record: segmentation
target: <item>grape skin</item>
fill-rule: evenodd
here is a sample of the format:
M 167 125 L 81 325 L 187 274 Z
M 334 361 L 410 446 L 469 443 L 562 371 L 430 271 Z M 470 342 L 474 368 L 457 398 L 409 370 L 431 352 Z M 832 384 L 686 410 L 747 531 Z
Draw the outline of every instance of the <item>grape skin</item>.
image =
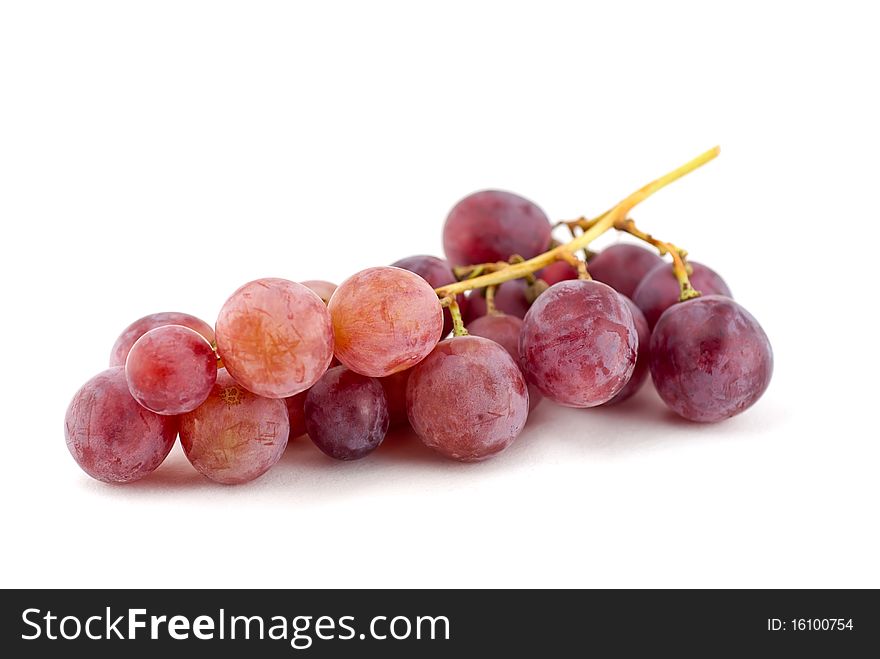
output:
M 384 391 L 378 380 L 355 373 L 343 365 L 329 370 L 309 391 L 306 397 L 304 409 L 308 435 L 319 449 L 330 457 L 340 460 L 356 460 L 364 457 L 377 448 L 385 438 L 389 425 L 389 415 Z
M 715 422 L 729 418 L 751 407 L 765 392 L 773 374 L 773 355 L 769 340 L 758 322 L 740 305 L 728 297 L 713 295 L 696 298 L 670 307 L 661 317 L 652 333 L 650 368 L 654 384 L 661 398 L 675 412 L 686 419 L 699 422 Z
M 438 344 L 430 356 L 413 370 L 408 386 L 407 397 L 408 414 L 412 427 L 423 443 L 446 457 L 465 462 L 479 461 L 491 457 L 508 447 L 522 431 L 528 416 L 528 394 L 525 381 L 519 367 L 505 350 L 493 341 L 478 336 L 464 336 L 448 339 Z
M 631 377 L 637 358 L 638 336 L 631 313 L 622 296 L 605 284 L 594 281 L 573 280 L 556 284 L 539 297 L 525 318 L 520 341 L 521 360 L 530 382 L 538 387 L 544 396 L 564 406 L 583 408 L 601 405 L 619 393 Z
M 304 406 L 305 399 L 308 392 L 306 391 L 284 399 L 288 411 L 289 427 L 289 431 L 288 442 L 301 436 L 306 433 Z
M 484 316 L 473 321 L 467 327 L 469 334 L 489 339 L 496 342 L 507 351 L 518 365 L 520 365 L 519 344 L 523 323 L 522 319 L 506 314 L 494 314 Z M 535 386 L 527 382 L 529 397 L 529 412 L 533 411 L 543 399 L 542 393 Z
M 417 255 L 400 259 L 391 265 L 414 273 L 426 280 L 434 289 L 453 283 L 457 280 L 447 260 L 428 255 Z M 443 309 L 444 323 L 441 338 L 448 336 L 453 328 L 453 323 L 451 313 L 448 309 Z M 462 294 L 455 297 L 461 312 L 465 315 L 467 304 L 466 296 Z
M 216 324 L 217 350 L 227 370 L 238 383 L 255 394 L 269 398 L 286 398 L 306 390 L 314 384 L 329 367 L 333 354 L 333 335 L 329 311 L 318 295 L 303 285 L 282 279 L 267 278 L 253 281 L 239 288 L 223 305 Z
M 636 289 L 644 277 L 652 270 L 663 262 L 656 252 L 650 251 L 639 246 L 625 243 L 618 243 L 603 250 L 591 258 L 588 265 L 589 271 L 593 279 L 607 284 L 628 298 L 632 298 Z
M 461 266 L 508 260 L 512 255 L 520 255 L 527 260 L 545 251 L 551 242 L 551 225 L 543 211 L 531 201 L 512 193 L 494 190 L 486 190 L 469 195 L 457 203 L 449 213 L 443 231 L 444 250 L 448 260 L 454 266 Z
M 630 298 L 624 296 L 623 298 L 632 314 L 638 337 L 638 346 L 636 366 L 629 380 L 622 390 L 604 405 L 614 405 L 622 403 L 636 394 L 643 386 L 649 376 L 650 350 L 651 332 L 646 319 L 641 311 Z
M 197 332 L 207 340 L 209 344 L 213 344 L 215 340 L 215 333 L 213 328 L 201 319 L 185 313 L 177 312 L 160 312 L 145 316 L 135 321 L 124 330 L 117 339 L 112 349 L 109 366 L 124 366 L 126 359 L 131 348 L 138 339 L 150 330 L 167 325 L 180 325 L 191 329 Z
M 578 271 L 565 261 L 557 261 L 536 273 L 536 277 L 541 279 L 551 286 L 562 281 L 578 279 Z
M 430 353 L 439 341 L 443 325 L 442 309 L 437 295 L 428 283 L 416 274 L 400 268 L 387 266 L 372 268 L 359 272 L 341 284 L 331 299 L 329 307 L 336 341 L 336 355 L 340 362 L 355 372 L 372 377 L 385 377 L 416 365 Z
M 495 304 L 497 311 L 523 319 L 531 306 L 526 296 L 528 285 L 525 279 L 516 279 L 504 283 L 496 288 L 495 297 Z M 463 316 L 466 324 L 486 315 L 487 307 L 484 290 L 473 290 L 468 297 L 468 306 Z
M 213 481 L 224 484 L 238 484 L 248 482 L 261 476 L 279 460 L 286 447 L 289 434 L 289 423 L 285 401 L 261 397 L 243 388 L 225 371 L 220 371 L 215 385 L 206 401 L 193 411 L 180 416 L 180 440 L 186 456 L 197 471 Z
M 634 303 L 642 310 L 649 325 L 653 329 L 663 312 L 678 302 L 680 298 L 680 284 L 673 273 L 671 265 L 664 262 L 659 265 L 649 272 L 640 283 L 632 297 Z M 730 290 L 722 278 L 708 267 L 696 262 L 688 261 L 693 270 L 689 277 L 692 287 L 703 295 L 720 295 L 732 297 Z
M 138 339 L 132 347 L 126 360 L 125 373 L 130 392 L 139 403 L 151 411 L 165 415 L 176 415 L 191 411 L 205 401 L 217 378 L 217 357 L 211 345 L 198 333 L 186 327 L 175 325 L 168 325 L 151 330 Z
M 92 378 L 75 394 L 67 410 L 65 418 L 65 436 L 68 448 L 78 465 L 92 478 L 111 483 L 125 483 L 141 479 L 156 469 L 169 453 L 177 436 L 178 422 L 176 417 L 162 416 L 145 409 L 131 396 L 122 367 L 112 367 Z
M 391 428 L 407 425 L 409 424 L 407 413 L 406 394 L 409 378 L 413 369 L 408 369 L 383 378 L 379 379 L 384 391 L 388 408 L 390 424 Z
M 322 280 L 310 280 L 301 282 L 304 287 L 305 286 L 317 294 L 326 305 L 329 301 L 336 289 L 338 285 Z

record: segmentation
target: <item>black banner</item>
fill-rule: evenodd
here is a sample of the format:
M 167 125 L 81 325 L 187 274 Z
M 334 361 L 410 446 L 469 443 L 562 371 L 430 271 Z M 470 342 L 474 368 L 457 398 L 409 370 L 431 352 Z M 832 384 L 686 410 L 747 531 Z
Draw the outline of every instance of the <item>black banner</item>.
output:
M 773 652 L 782 655 L 851 657 L 880 648 L 880 603 L 876 591 L 547 591 L 525 591 L 225 590 L 176 591 L 160 590 L 2 590 L 2 646 L 5 656 L 60 656 L 84 651 L 90 657 L 191 657 L 195 653 L 219 652 L 252 657 L 290 657 L 359 656 L 379 653 L 387 657 L 437 657 L 508 653 L 520 656 L 599 651 L 619 655 L 642 653 L 708 657 L 735 652 Z

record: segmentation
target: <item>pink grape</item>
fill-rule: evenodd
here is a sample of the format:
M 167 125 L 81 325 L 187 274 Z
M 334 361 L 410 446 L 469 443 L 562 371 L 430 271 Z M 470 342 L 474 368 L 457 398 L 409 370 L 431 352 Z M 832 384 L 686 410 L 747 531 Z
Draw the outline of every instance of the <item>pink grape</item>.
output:
M 496 288 L 495 299 L 496 310 L 523 319 L 531 306 L 526 296 L 528 285 L 525 279 L 516 279 L 504 283 Z M 468 297 L 468 306 L 463 316 L 466 324 L 470 324 L 474 320 L 487 314 L 487 308 L 484 290 L 473 290 Z
M 248 482 L 261 476 L 279 460 L 286 447 L 289 433 L 288 415 L 284 401 L 261 397 L 243 388 L 225 370 L 221 370 L 207 400 L 195 410 L 180 417 L 180 434 L 181 444 L 187 457 L 196 470 L 211 480 L 225 484 L 238 484 Z
M 180 325 L 194 330 L 206 339 L 210 345 L 215 342 L 215 333 L 213 328 L 202 320 L 188 314 L 179 312 L 161 312 L 148 315 L 135 321 L 124 330 L 117 339 L 111 352 L 110 366 L 124 366 L 126 359 L 131 348 L 138 339 L 150 330 L 167 325 Z
M 632 314 L 638 337 L 638 346 L 636 366 L 628 382 L 606 405 L 614 405 L 624 402 L 636 394 L 643 386 L 649 374 L 651 332 L 643 313 L 627 296 L 623 298 Z
M 496 342 L 508 352 L 517 364 L 520 364 L 519 345 L 523 321 L 519 318 L 506 314 L 485 315 L 473 321 L 467 327 L 470 334 L 483 337 Z M 544 398 L 535 385 L 527 383 L 529 398 L 529 411 L 534 410 Z
M 336 342 L 336 355 L 340 362 L 355 372 L 372 377 L 384 377 L 412 367 L 428 355 L 440 339 L 443 323 L 443 315 L 439 299 L 429 284 L 421 277 L 404 269 L 393 267 L 375 267 L 357 273 L 340 285 L 332 298 L 329 306 Z
M 506 261 L 515 254 L 529 259 L 545 251 L 551 242 L 551 225 L 543 211 L 531 201 L 517 195 L 505 191 L 487 190 L 472 194 L 458 202 L 448 215 L 443 231 L 444 251 L 452 266 L 474 265 L 489 262 Z
M 308 391 L 306 391 L 284 399 L 288 410 L 289 426 L 289 434 L 288 441 L 298 438 L 305 434 L 306 430 L 304 406 L 305 399 Z
M 305 415 L 308 434 L 316 446 L 327 455 L 338 460 L 354 460 L 362 458 L 377 448 L 385 438 L 389 425 L 388 409 L 383 389 L 378 380 L 354 372 L 343 366 L 329 370 L 309 391 L 305 400 Z
M 765 392 L 773 374 L 773 355 L 769 340 L 758 322 L 740 305 L 728 297 L 712 295 L 689 300 L 672 306 L 661 317 L 652 333 L 650 368 L 653 381 L 661 398 L 673 411 L 686 419 L 699 422 L 715 422 L 735 416 L 752 406 Z
M 246 389 L 260 396 L 271 398 L 290 397 L 311 387 L 329 367 L 333 354 L 333 336 L 329 312 L 319 296 L 303 285 L 282 279 L 267 278 L 253 281 L 239 288 L 224 304 L 217 320 L 216 335 L 218 353 L 231 376 Z
M 680 285 L 674 275 L 670 264 L 664 262 L 659 265 L 649 272 L 640 283 L 632 297 L 633 301 L 642 311 L 651 329 L 655 325 L 664 311 L 678 302 L 680 295 Z M 730 290 L 722 278 L 708 267 L 696 262 L 690 261 L 693 272 L 689 277 L 692 287 L 704 295 L 720 295 L 732 297 Z
M 407 398 L 408 414 L 412 427 L 423 443 L 445 456 L 456 460 L 468 462 L 486 459 L 507 448 L 521 432 L 527 420 L 529 403 L 525 380 L 518 366 L 507 352 L 494 341 L 475 336 L 462 336 L 445 340 L 438 345 L 428 358 L 414 368 L 408 385 Z
M 557 261 L 552 264 L 539 271 L 536 275 L 539 278 L 544 280 L 547 284 L 551 286 L 562 281 L 577 279 L 578 275 L 577 270 L 567 263 L 563 261 Z
M 378 379 L 384 390 L 389 413 L 390 427 L 396 427 L 408 424 L 406 397 L 407 386 L 412 369 L 409 369 Z
M 448 261 L 427 255 L 416 255 L 399 260 L 391 265 L 414 273 L 426 280 L 432 288 L 439 288 L 457 281 Z M 444 323 L 441 337 L 446 337 L 452 331 L 453 325 L 451 314 L 448 309 L 444 309 Z M 467 300 L 464 294 L 455 296 L 463 316 L 466 312 Z
M 65 435 L 68 448 L 78 465 L 91 477 L 106 482 L 125 483 L 141 479 L 156 469 L 169 453 L 177 436 L 178 422 L 176 417 L 162 416 L 144 409 L 130 394 L 123 367 L 112 367 L 89 380 L 75 395 L 67 410 L 65 420 Z
M 322 280 L 309 280 L 309 281 L 300 282 L 319 296 L 326 305 L 329 301 L 336 289 L 338 285 Z
M 663 262 L 657 253 L 636 245 L 624 243 L 619 243 L 610 246 L 597 254 L 590 259 L 588 265 L 589 272 L 593 279 L 607 284 L 626 297 L 632 298 L 635 290 L 646 274 Z
M 537 387 L 543 395 L 564 406 L 583 408 L 597 406 L 610 400 L 621 391 L 632 375 L 637 359 L 638 337 L 632 315 L 623 297 L 610 287 L 600 282 L 575 280 L 557 283 L 539 297 L 525 318 L 520 341 L 520 356 L 529 381 Z
M 177 325 L 166 325 L 149 331 L 136 341 L 128 355 L 125 367 L 126 377 L 131 395 L 144 407 L 159 414 L 176 415 L 193 410 L 206 400 L 216 380 L 217 374 L 217 358 L 213 348 L 200 334 L 186 327 Z

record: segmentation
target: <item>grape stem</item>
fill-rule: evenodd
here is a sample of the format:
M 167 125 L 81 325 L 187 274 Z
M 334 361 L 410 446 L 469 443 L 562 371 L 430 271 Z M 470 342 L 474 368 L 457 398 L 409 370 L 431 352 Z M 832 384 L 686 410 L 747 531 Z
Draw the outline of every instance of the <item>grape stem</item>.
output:
M 680 302 L 700 296 L 700 292 L 695 290 L 690 283 L 688 266 L 686 262 L 687 252 L 671 243 L 656 239 L 650 234 L 639 229 L 631 218 L 626 218 L 616 222 L 614 228 L 619 231 L 627 233 L 651 245 L 657 249 L 661 257 L 670 254 L 673 261 L 673 273 L 680 284 Z M 584 228 L 584 220 L 581 219 L 562 223 L 569 226 L 573 231 L 575 227 Z
M 498 287 L 497 285 L 487 286 L 485 290 L 486 308 L 486 315 L 494 316 L 501 314 L 497 309 L 495 302 L 495 294 Z
M 680 284 L 680 302 L 700 296 L 700 292 L 693 288 L 689 279 L 688 267 L 686 261 L 687 252 L 671 243 L 658 240 L 651 235 L 638 229 L 632 219 L 628 218 L 617 222 L 614 229 L 628 233 L 640 239 L 657 248 L 661 257 L 670 254 L 673 261 L 673 273 Z
M 558 259 L 564 261 L 577 271 L 579 281 L 580 280 L 593 280 L 588 271 L 586 262 L 578 257 L 574 254 L 569 252 L 564 252 L 559 255 Z
M 469 334 L 465 326 L 462 316 L 460 307 L 454 294 L 441 299 L 441 306 L 449 309 L 453 323 L 453 337 L 467 336 Z
M 556 247 L 531 259 L 503 267 L 493 271 L 480 270 L 483 266 L 470 266 L 471 277 L 436 289 L 437 296 L 443 299 L 463 293 L 469 290 L 484 288 L 520 278 L 528 277 L 558 260 L 567 258 L 563 254 L 573 254 L 577 251 L 586 248 L 591 242 L 626 219 L 633 208 L 656 192 L 702 166 L 717 157 L 721 148 L 716 146 L 678 168 L 655 180 L 628 196 L 609 211 L 595 219 L 587 229 L 567 243 Z M 481 274 L 474 276 L 474 272 L 479 270 Z

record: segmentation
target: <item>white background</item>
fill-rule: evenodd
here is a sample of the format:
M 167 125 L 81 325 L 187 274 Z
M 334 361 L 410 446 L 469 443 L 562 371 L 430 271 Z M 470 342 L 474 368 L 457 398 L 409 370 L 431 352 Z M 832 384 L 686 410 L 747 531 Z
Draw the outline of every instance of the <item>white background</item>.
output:
M 0 11 L 0 217 L 2 253 L 2 556 L 2 586 L 304 586 L 878 587 L 877 270 L 878 45 L 869 2 L 589 3 L 175 2 L 4 2 Z M 748 413 L 720 425 L 690 425 L 668 414 L 649 386 L 631 405 L 611 410 L 567 410 L 544 402 L 510 451 L 480 466 L 443 462 L 409 437 L 393 437 L 375 454 L 357 463 L 335 463 L 301 439 L 267 476 L 245 487 L 220 487 L 198 477 L 177 448 L 151 479 L 117 488 L 90 480 L 76 467 L 65 446 L 61 424 L 69 398 L 84 381 L 104 368 L 116 334 L 134 318 L 159 310 L 186 310 L 212 322 L 225 298 L 242 283 L 261 276 L 332 280 L 415 253 L 439 253 L 442 220 L 454 201 L 477 188 L 500 187 L 531 197 L 555 219 L 597 214 L 643 184 L 719 142 L 721 158 L 657 195 L 632 214 L 648 230 L 680 244 L 722 273 L 741 302 L 761 321 L 774 344 L 777 370 L 767 395 Z

